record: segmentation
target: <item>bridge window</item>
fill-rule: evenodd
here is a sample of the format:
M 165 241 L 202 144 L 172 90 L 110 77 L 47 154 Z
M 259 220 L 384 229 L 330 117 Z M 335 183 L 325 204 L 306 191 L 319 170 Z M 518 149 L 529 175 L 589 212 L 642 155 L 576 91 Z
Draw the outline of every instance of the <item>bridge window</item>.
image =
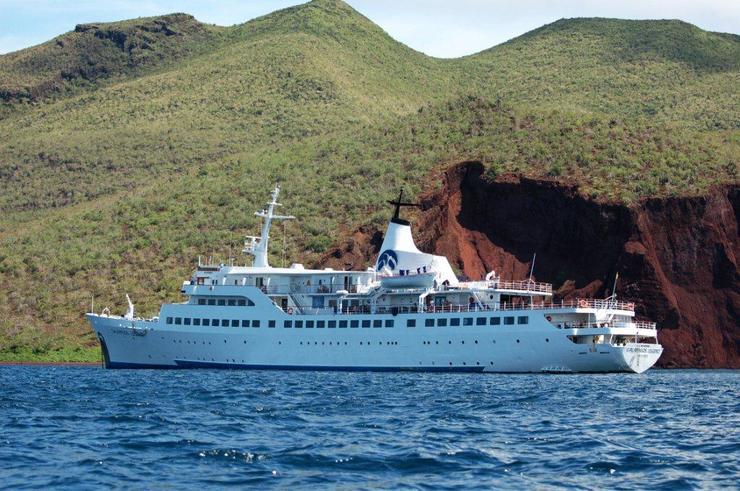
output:
M 460 324 L 460 318 L 451 318 L 450 321 L 450 325 L 453 326 L 459 326 Z
M 528 316 L 519 316 L 517 319 L 517 323 L 520 324 L 528 324 Z
M 208 305 L 215 305 L 216 301 L 217 300 L 212 298 L 207 300 Z
M 226 300 L 224 299 L 217 299 L 217 304 L 220 306 L 224 306 L 226 304 Z
M 198 301 L 198 305 L 206 305 L 206 299 L 202 298 L 199 298 Z
M 382 320 L 378 319 L 377 319 L 373 321 L 373 327 L 376 328 L 381 328 L 382 326 Z
M 502 320 L 498 317 L 491 317 L 490 320 L 490 325 L 500 325 L 501 321 Z
M 407 319 L 407 327 L 415 327 L 416 325 L 416 320 L 414 319 Z
M 473 325 L 473 318 L 464 318 L 463 323 L 464 326 L 469 326 Z
M 434 319 L 428 318 L 426 319 L 425 320 L 425 327 L 433 327 L 435 323 Z
M 504 324 L 507 325 L 513 325 L 514 323 L 514 317 L 512 316 L 508 316 L 504 318 Z
M 328 328 L 336 328 L 336 322 L 335 320 L 332 320 L 328 321 Z
M 238 299 L 237 301 L 237 305 L 240 306 L 245 306 L 246 304 L 246 300 L 244 299 Z
M 478 317 L 480 318 L 476 318 L 476 325 L 486 325 L 486 318 L 482 317 Z
M 227 302 L 228 305 L 231 306 L 235 306 L 236 304 L 236 300 L 234 299 L 228 299 Z
M 284 321 L 284 328 L 292 328 L 292 322 L 291 320 L 288 320 Z
M 385 326 L 386 328 L 390 328 L 394 327 L 394 321 L 391 319 L 387 319 L 389 320 L 385 320 Z
M 244 328 L 250 327 L 250 321 L 248 320 L 242 320 L 241 323 L 241 327 L 246 327 Z

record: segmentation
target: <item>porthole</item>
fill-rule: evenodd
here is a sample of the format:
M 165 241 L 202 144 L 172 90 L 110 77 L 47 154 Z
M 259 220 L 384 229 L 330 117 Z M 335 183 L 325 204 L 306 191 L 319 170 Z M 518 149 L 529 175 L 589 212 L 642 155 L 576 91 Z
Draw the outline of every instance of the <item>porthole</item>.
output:
M 546 338 L 546 342 L 550 343 L 549 342 L 549 338 Z
M 518 339 L 515 341 L 518 343 L 520 343 L 520 340 Z
M 449 365 L 452 366 L 452 362 L 449 362 Z
M 246 339 L 245 341 L 244 339 L 243 344 L 247 344 Z
M 474 343 L 477 344 L 478 344 L 478 340 L 475 340 Z
M 461 344 L 465 344 L 464 339 L 463 341 L 462 339 Z
M 447 343 L 452 344 L 452 341 L 451 340 Z

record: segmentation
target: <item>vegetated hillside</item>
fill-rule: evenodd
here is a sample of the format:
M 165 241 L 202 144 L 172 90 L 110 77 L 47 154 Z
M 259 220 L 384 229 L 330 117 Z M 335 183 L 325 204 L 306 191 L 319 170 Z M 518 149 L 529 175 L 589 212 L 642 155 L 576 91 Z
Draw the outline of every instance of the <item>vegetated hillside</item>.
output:
M 198 23 L 192 16 L 184 14 L 173 14 L 152 18 L 144 18 L 112 23 L 79 24 L 73 31 L 38 46 L 18 51 L 0 57 L 0 102 L 34 101 L 60 93 L 69 93 L 81 87 L 95 87 L 97 82 L 133 75 L 182 58 L 205 49 L 223 28 Z
M 698 195 L 718 183 L 737 182 L 738 98 L 724 99 L 726 93 L 735 94 L 737 38 L 698 31 L 711 40 L 730 39 L 710 65 L 728 64 L 726 71 L 702 68 L 670 55 L 637 50 L 621 65 L 632 70 L 611 72 L 619 90 L 591 73 L 610 72 L 614 54 L 585 34 L 578 20 L 556 23 L 488 51 L 458 60 L 435 60 L 405 47 L 342 2 L 322 0 L 288 9 L 216 33 L 174 63 L 164 63 L 151 70 L 126 72 L 29 105 L 11 101 L 12 110 L 0 122 L 0 177 L 7 186 L 0 197 L 0 278 L 14 287 L 0 293 L 0 357 L 96 357 L 96 348 L 71 353 L 75 347 L 95 345 L 81 314 L 96 294 L 96 305 L 120 309 L 127 291 L 142 314 L 153 315 L 161 302 L 177 300 L 179 287 L 199 254 L 240 257 L 241 236 L 257 228 L 252 212 L 260 207 L 275 179 L 284 182 L 283 202 L 300 220 L 275 235 L 286 234 L 288 260 L 318 261 L 323 252 L 363 224 L 381 228 L 387 216 L 383 203 L 392 190 L 404 185 L 414 194 L 439 185 L 434 170 L 451 161 L 474 159 L 484 162 L 489 177 L 508 172 L 578 184 L 589 199 L 631 202 L 647 196 Z M 710 104 L 728 105 L 711 124 L 697 120 L 694 105 L 664 104 L 659 111 L 643 111 L 625 79 L 644 92 L 672 100 L 685 86 L 674 82 L 676 77 L 700 86 L 722 85 L 724 92 L 702 94 Z M 663 23 L 588 20 L 642 31 Z M 281 240 L 274 240 L 272 255 L 275 265 L 282 261 Z M 676 26 L 673 36 L 683 37 L 684 23 L 666 23 Z M 675 78 L 654 76 L 656 66 Z M 687 38 L 688 46 L 702 48 L 694 38 Z
M 740 108 L 737 98 L 737 88 L 740 84 L 740 35 L 707 32 L 687 23 L 675 20 L 643 21 L 608 19 L 563 19 L 463 60 L 485 72 L 485 79 L 501 96 L 559 110 L 565 108 L 594 111 L 630 117 L 645 116 L 664 122 L 675 122 L 701 129 L 740 129 Z

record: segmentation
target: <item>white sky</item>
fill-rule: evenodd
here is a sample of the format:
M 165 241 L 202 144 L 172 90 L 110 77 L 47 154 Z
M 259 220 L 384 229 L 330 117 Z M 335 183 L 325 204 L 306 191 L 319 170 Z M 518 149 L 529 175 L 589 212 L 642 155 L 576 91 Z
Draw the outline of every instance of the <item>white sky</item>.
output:
M 680 19 L 711 31 L 740 33 L 740 0 L 519 0 L 515 1 L 493 0 L 348 0 L 349 4 L 379 25 L 396 39 L 419 51 L 438 57 L 456 57 L 483 50 L 560 18 L 581 17 L 611 17 L 633 19 Z M 70 30 L 78 23 L 111 21 L 176 12 L 190 13 L 203 22 L 225 25 L 237 24 L 272 11 L 302 2 L 294 0 L 165 0 L 161 1 L 149 0 L 0 0 L 0 54 L 38 44 Z

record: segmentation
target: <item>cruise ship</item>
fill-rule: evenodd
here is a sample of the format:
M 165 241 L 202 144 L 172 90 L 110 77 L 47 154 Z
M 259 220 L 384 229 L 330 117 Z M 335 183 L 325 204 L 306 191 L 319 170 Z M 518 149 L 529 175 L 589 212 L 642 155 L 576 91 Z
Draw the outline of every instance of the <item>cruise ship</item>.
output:
M 243 251 L 252 257 L 252 265 L 199 264 L 190 278 L 181 285 L 184 302 L 163 304 L 156 318 L 138 318 L 127 294 L 128 310 L 124 315 L 112 315 L 108 309 L 85 314 L 100 342 L 105 368 L 191 368 L 483 372 L 537 372 L 560 373 L 589 372 L 643 372 L 653 366 L 662 352 L 654 323 L 635 320 L 635 303 L 617 300 L 615 295 L 602 299 L 553 300 L 552 285 L 527 279 L 512 282 L 492 272 L 478 281 L 461 281 L 445 257 L 419 251 L 414 242 L 410 222 L 399 217 L 402 207 L 412 205 L 401 198 L 390 202 L 395 208 L 374 266 L 362 271 L 305 268 L 296 262 L 289 267 L 273 267 L 267 262 L 271 222 L 295 217 L 275 214 L 280 188 L 277 184 L 266 207 L 255 214 L 262 218 L 261 236 L 248 236 Z

